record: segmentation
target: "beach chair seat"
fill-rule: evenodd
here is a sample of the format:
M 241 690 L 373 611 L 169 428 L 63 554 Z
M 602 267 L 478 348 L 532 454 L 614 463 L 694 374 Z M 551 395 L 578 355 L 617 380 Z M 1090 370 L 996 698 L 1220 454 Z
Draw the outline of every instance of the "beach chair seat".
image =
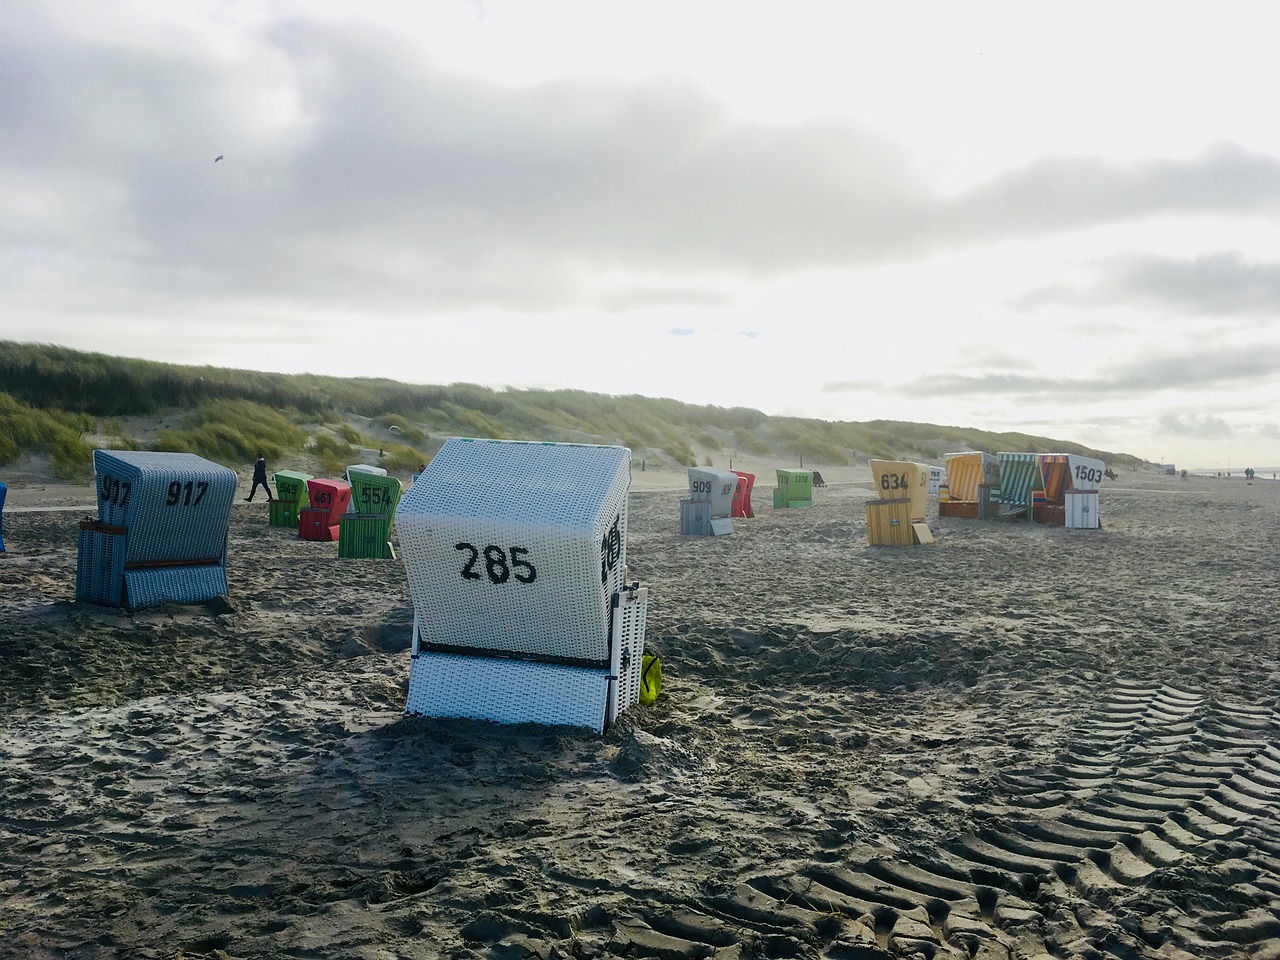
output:
M 344 559 L 396 559 L 390 537 L 391 516 L 387 514 L 346 513 L 339 519 L 338 556 Z
M 323 542 L 330 542 L 338 540 L 340 536 L 340 523 L 330 523 L 332 512 L 326 507 L 316 508 L 308 507 L 299 510 L 298 537 L 303 540 Z

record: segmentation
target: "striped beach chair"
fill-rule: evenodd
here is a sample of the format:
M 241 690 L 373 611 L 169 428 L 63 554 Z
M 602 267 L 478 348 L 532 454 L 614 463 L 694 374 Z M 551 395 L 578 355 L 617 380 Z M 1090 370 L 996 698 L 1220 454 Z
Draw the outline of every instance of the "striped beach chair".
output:
M 648 589 L 626 582 L 627 503 L 630 481 L 630 451 L 623 447 L 454 438 L 445 442 L 420 479 L 401 498 L 395 520 L 414 607 L 414 627 L 406 713 L 445 717 L 467 717 L 507 723 L 530 722 L 586 727 L 601 732 L 638 700 Z
M 986 512 L 991 502 L 992 491 L 1000 482 L 999 462 L 996 456 L 980 451 L 961 451 L 943 455 L 946 472 L 945 496 L 940 496 L 939 513 L 943 517 L 975 518 L 988 516 Z
M 999 504 L 1001 514 L 1005 516 L 1015 516 L 1021 513 L 1028 513 L 1034 508 L 1034 495 L 1039 491 L 1043 497 L 1043 483 L 1040 471 L 1039 454 L 1019 452 L 999 452 L 997 455 L 1000 473 Z
M 1100 460 L 1075 454 L 1042 454 L 1037 457 L 1041 480 L 1042 493 L 1033 505 L 1033 519 L 1070 528 L 1096 529 L 1101 526 L 1098 507 L 1098 491 L 1105 472 L 1105 464 Z

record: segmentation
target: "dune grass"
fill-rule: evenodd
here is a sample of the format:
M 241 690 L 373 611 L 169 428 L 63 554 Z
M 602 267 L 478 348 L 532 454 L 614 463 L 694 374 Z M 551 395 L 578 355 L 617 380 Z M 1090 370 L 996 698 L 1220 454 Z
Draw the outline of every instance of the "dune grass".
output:
M 0 341 L 0 379 L 17 405 L 45 414 L 39 426 L 0 435 L 0 463 L 25 451 L 47 452 L 59 471 L 89 470 L 87 450 L 76 442 L 87 421 L 178 411 L 181 425 L 160 435 L 150 446 L 156 449 L 188 450 L 237 467 L 260 451 L 273 458 L 289 450 L 316 456 L 328 473 L 355 461 L 359 448 L 382 450 L 382 461 L 409 464 L 409 472 L 425 461 L 444 436 L 463 436 L 624 444 L 638 457 L 675 466 L 693 465 L 710 452 L 725 451 L 800 460 L 816 466 L 856 463 L 872 457 L 940 462 L 944 453 L 956 450 L 1063 452 L 1096 456 L 1117 467 L 1133 470 L 1146 464 L 1139 458 L 1032 435 L 898 421 L 835 422 L 768 416 L 756 409 L 689 404 L 667 398 L 604 395 L 575 390 L 499 390 L 471 384 L 411 385 L 385 379 L 291 375 L 168 364 L 75 351 L 61 347 Z M 375 440 L 353 424 L 353 420 L 382 439 Z
M 52 470 L 58 478 L 66 480 L 83 479 L 91 474 L 90 462 L 92 451 L 88 443 L 82 439 L 82 434 L 94 427 L 93 418 L 57 410 L 41 410 L 19 401 L 7 393 L 0 392 L 0 465 L 12 464 L 25 454 L 43 454 L 48 456 Z

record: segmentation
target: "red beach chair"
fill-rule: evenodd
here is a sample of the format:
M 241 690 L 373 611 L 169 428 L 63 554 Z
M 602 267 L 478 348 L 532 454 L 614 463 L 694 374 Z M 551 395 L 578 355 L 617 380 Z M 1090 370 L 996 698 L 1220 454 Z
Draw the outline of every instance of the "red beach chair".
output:
M 753 518 L 754 514 L 751 499 L 755 478 L 754 474 L 737 471 L 731 471 L 738 477 L 737 486 L 733 497 L 731 514 L 732 518 Z

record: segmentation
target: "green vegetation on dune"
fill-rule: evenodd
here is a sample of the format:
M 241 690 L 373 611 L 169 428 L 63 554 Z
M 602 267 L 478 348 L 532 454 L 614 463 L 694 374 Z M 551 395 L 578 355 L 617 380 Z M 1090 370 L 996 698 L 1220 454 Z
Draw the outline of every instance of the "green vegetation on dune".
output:
M 58 410 L 40 410 L 19 401 L 7 393 L 0 393 L 0 465 L 12 463 L 24 454 L 43 454 L 48 456 L 51 468 L 58 478 L 68 480 L 79 479 L 90 473 L 91 448 L 82 438 L 82 433 L 92 425 L 92 419 Z
M 311 462 L 331 476 L 377 451 L 377 462 L 393 473 L 408 474 L 429 458 L 441 438 L 450 435 L 625 444 L 640 458 L 676 466 L 694 465 L 711 452 L 795 459 L 814 466 L 855 464 L 871 456 L 940 462 L 945 452 L 962 449 L 1081 453 L 1129 470 L 1145 465 L 1141 459 L 1032 435 L 898 421 L 836 422 L 770 416 L 750 408 L 690 404 L 664 398 L 601 395 L 577 390 L 501 390 L 470 384 L 426 386 L 372 378 L 342 378 L 175 365 L 82 352 L 54 346 L 0 341 L 0 381 L 9 393 L 0 409 L 0 464 L 11 463 L 24 453 L 46 453 L 57 475 L 69 478 L 89 473 L 90 448 L 84 433 L 113 437 L 113 446 L 190 451 L 239 468 L 261 451 L 273 462 L 288 454 Z M 124 418 L 162 416 L 175 425 L 146 440 L 127 435 Z
M 260 451 L 270 460 L 276 459 L 286 452 L 301 448 L 307 439 L 307 433 L 274 410 L 248 400 L 218 400 L 206 404 L 193 411 L 182 428 L 163 431 L 153 445 L 155 449 L 194 453 L 214 461 L 230 464 L 251 462 Z

